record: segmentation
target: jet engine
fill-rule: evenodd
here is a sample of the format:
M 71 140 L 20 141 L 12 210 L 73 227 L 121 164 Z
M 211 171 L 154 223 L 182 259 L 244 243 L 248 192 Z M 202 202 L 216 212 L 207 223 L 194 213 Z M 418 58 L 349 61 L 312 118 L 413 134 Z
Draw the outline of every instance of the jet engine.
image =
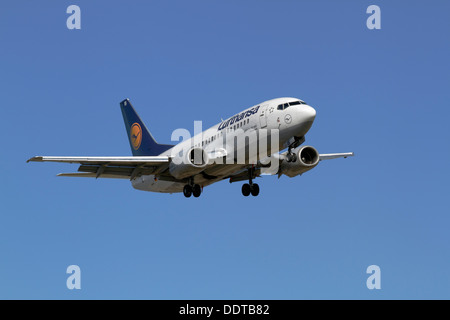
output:
M 189 177 L 199 173 L 205 169 L 209 162 L 208 154 L 202 148 L 194 147 L 187 152 L 181 151 L 173 158 L 169 166 L 169 173 L 177 179 L 181 179 Z
M 310 146 L 303 146 L 294 151 L 296 160 L 288 162 L 286 158 L 281 162 L 279 170 L 279 174 L 284 174 L 290 177 L 294 177 L 300 174 L 300 175 L 314 168 L 319 162 L 319 153 L 314 147 Z

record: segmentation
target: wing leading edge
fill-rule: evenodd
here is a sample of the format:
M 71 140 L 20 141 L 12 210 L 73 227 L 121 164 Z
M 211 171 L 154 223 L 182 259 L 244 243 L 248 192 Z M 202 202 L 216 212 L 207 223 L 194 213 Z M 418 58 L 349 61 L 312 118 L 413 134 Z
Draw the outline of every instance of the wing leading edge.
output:
M 27 160 L 27 162 L 49 162 L 72 163 L 76 163 L 80 164 L 77 173 L 64 173 L 58 174 L 58 176 L 75 177 L 113 178 L 128 179 L 133 180 L 136 176 L 155 174 L 161 172 L 167 168 L 170 160 L 167 156 L 113 157 L 73 157 L 41 156 L 37 156 Z
M 354 153 L 352 152 L 349 152 L 345 153 L 339 153 L 321 154 L 319 156 L 319 160 L 326 160 L 340 158 L 346 158 L 350 156 L 354 156 Z

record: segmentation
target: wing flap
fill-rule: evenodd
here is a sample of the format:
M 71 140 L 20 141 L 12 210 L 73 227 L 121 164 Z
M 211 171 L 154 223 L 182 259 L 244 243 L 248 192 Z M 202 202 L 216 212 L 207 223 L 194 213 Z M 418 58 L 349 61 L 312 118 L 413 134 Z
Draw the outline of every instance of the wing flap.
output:
M 61 177 L 83 177 L 94 178 L 98 178 L 97 175 L 95 173 L 79 172 L 76 172 L 72 173 L 61 173 L 56 176 Z M 105 178 L 124 179 L 129 179 L 129 176 L 118 175 L 110 174 L 102 174 L 99 178 Z

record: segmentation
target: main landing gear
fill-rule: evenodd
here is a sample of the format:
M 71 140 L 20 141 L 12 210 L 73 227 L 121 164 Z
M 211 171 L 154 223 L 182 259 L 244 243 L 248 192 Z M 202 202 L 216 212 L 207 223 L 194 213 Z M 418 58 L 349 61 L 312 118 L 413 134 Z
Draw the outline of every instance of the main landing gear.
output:
M 194 184 L 192 179 L 189 184 L 185 185 L 183 189 L 183 193 L 186 198 L 190 198 L 192 194 L 194 197 L 198 197 L 201 195 L 202 191 L 202 189 L 200 185 L 198 184 Z
M 257 196 L 259 193 L 260 189 L 258 184 L 248 184 L 246 183 L 242 185 L 242 194 L 247 197 L 248 196 L 251 194 L 253 195 L 251 196 Z
M 258 196 L 260 190 L 258 184 L 252 182 L 253 173 L 253 169 L 249 169 L 249 182 L 248 184 L 246 183 L 242 185 L 242 194 L 246 197 L 250 195 L 250 194 L 253 196 Z

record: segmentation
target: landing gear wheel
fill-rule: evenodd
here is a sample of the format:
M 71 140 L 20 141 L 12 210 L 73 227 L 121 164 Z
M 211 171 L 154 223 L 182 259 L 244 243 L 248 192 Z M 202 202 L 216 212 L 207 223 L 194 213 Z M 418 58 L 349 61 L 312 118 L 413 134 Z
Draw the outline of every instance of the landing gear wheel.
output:
M 286 160 L 287 162 L 291 162 L 292 160 L 292 154 L 291 153 L 287 153 L 286 156 Z
M 297 158 L 297 155 L 294 153 L 292 153 L 291 157 L 291 161 L 294 162 L 296 162 Z
M 249 196 L 251 192 L 251 188 L 249 184 L 245 183 L 247 184 L 243 184 L 242 187 L 242 193 L 245 197 Z
M 259 190 L 259 186 L 258 184 L 254 184 L 252 185 L 251 186 L 251 192 L 252 196 L 258 196 L 260 189 Z
M 289 162 L 296 162 L 297 158 L 297 155 L 296 154 L 291 152 L 291 150 L 288 150 L 288 153 L 286 155 L 286 161 Z
M 200 196 L 202 191 L 200 185 L 196 184 L 195 183 L 192 189 L 193 195 L 194 197 L 198 197 Z
M 183 193 L 186 198 L 188 198 L 192 195 L 192 191 L 193 191 L 191 186 L 189 185 L 185 185 L 183 189 Z

